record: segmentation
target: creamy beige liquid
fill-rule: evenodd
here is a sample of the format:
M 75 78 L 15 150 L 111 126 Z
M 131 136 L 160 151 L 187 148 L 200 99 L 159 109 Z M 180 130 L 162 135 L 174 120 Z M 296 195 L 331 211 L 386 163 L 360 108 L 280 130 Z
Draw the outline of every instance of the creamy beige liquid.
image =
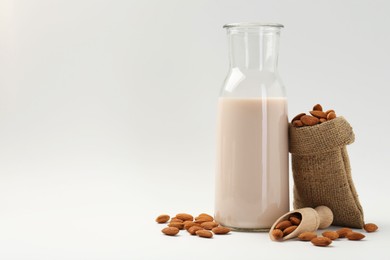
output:
M 283 214 L 289 211 L 288 159 L 288 133 L 287 102 L 285 98 L 269 98 L 265 99 L 257 98 L 220 98 L 218 108 L 217 161 L 215 209 L 215 218 L 220 224 L 238 229 L 247 229 L 260 230 L 270 228 L 274 221 Z

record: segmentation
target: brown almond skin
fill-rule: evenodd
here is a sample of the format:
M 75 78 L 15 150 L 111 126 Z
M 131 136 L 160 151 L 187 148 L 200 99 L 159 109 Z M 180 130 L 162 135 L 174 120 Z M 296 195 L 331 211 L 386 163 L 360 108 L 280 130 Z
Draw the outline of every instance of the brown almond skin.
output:
M 346 237 L 350 240 L 356 240 L 354 241 L 361 240 L 366 237 L 365 236 L 365 235 L 361 233 L 357 232 L 351 232 L 349 233 L 348 233 Z
M 164 235 L 175 236 L 178 232 L 179 234 L 179 229 L 175 227 L 167 227 L 163 229 L 162 228 L 162 233 L 166 234 Z
M 335 112 L 332 108 L 331 110 L 327 110 L 325 113 L 328 115 L 330 112 L 334 112 L 335 114 Z
M 202 227 L 207 230 L 212 230 L 213 228 L 218 226 L 218 224 L 214 222 L 203 222 L 202 224 L 201 222 L 201 227 Z
M 205 222 L 209 222 L 211 221 L 207 218 L 201 217 L 197 218 L 196 218 L 194 222 L 200 224 Z
M 198 237 L 208 238 L 212 238 L 213 234 L 213 233 L 207 230 L 198 230 L 197 232 L 196 230 L 196 235 L 200 236 Z
M 321 105 L 320 104 L 316 104 L 313 108 L 314 111 L 323 111 L 323 109 Z
M 300 121 L 302 120 L 294 120 L 292 123 L 293 126 L 296 127 L 300 127 L 304 126 L 302 122 Z
M 173 218 L 169 221 L 172 222 L 183 222 L 183 220 L 177 218 Z
M 327 120 L 331 120 L 335 118 L 336 118 L 336 114 L 333 112 L 331 112 L 327 114 Z
M 303 124 L 307 126 L 311 126 L 315 125 L 319 123 L 319 119 L 316 117 L 311 116 L 307 115 L 305 115 L 300 118 L 302 119 L 300 119 Z
M 188 230 L 190 228 L 193 226 L 200 226 L 200 224 L 190 221 L 186 221 L 185 223 L 184 221 L 184 229 Z
M 185 213 L 180 213 L 176 215 L 176 218 L 180 219 L 184 221 L 190 220 L 191 221 L 193 220 L 193 216 L 189 214 Z
M 168 225 L 168 227 L 175 227 L 181 230 L 184 228 L 184 223 L 180 222 L 170 222 Z
M 321 118 L 326 118 L 327 116 L 325 112 L 321 111 L 313 110 L 315 111 L 310 111 L 310 113 L 311 115 L 320 119 Z
M 213 233 L 216 234 L 221 235 L 229 233 L 231 230 L 231 229 L 226 227 L 220 226 L 216 227 L 215 226 L 212 230 Z
M 297 115 L 290 121 L 293 122 L 296 120 L 300 120 L 301 117 L 307 114 L 304 113 L 301 113 Z
M 194 219 L 196 220 L 200 218 L 204 219 L 208 221 L 213 221 L 214 219 L 211 215 L 204 213 L 202 213 L 197 217 Z
M 327 119 L 325 118 L 320 118 L 320 123 L 323 123 L 327 121 Z
M 323 236 L 328 238 L 332 240 L 334 240 L 338 238 L 339 238 L 339 234 L 335 231 L 324 231 L 322 234 Z
M 326 237 L 316 237 L 311 240 L 311 243 L 316 246 L 323 246 L 321 247 L 329 246 L 332 242 L 332 240 Z
M 294 216 L 290 216 L 292 217 L 289 217 L 290 222 L 294 225 L 299 225 L 301 221 L 298 217 Z
M 280 222 L 275 226 L 275 229 L 279 229 L 283 231 L 286 228 L 292 226 L 292 224 L 289 220 L 285 220 Z
M 158 223 L 166 223 L 170 218 L 170 216 L 165 214 L 161 215 L 160 215 L 154 220 Z
M 364 225 L 364 230 L 367 232 L 376 232 L 374 231 L 378 230 L 378 226 L 376 224 L 372 223 L 368 223 Z
M 340 238 L 344 238 L 346 237 L 348 233 L 353 232 L 352 229 L 348 228 L 340 228 L 342 229 L 338 229 L 336 232 L 338 233 L 339 237 Z
M 293 232 L 298 226 L 294 225 L 289 227 L 288 227 L 283 230 L 283 235 L 286 236 Z
M 317 237 L 317 234 L 314 232 L 305 232 L 301 233 L 298 237 L 301 241 L 311 241 L 312 239 Z
M 282 238 L 283 236 L 283 231 L 279 229 L 275 229 L 273 230 L 272 230 L 271 234 L 274 238 L 278 240 Z
M 203 230 L 203 228 L 199 226 L 194 226 L 190 227 L 187 231 L 192 235 L 196 235 L 196 231 L 201 230 Z

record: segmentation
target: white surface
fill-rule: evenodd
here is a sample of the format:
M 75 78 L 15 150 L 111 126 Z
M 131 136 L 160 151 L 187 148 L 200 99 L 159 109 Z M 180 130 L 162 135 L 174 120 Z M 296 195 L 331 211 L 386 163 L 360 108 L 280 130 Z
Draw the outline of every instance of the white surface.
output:
M 389 94 L 389 1 L 97 1 L 26 1 L 0 1 L 0 259 L 201 259 L 287 259 L 302 259 L 301 255 L 321 259 L 337 258 L 362 259 L 380 255 L 382 260 L 390 258 L 387 248 L 389 244 L 389 173 L 390 121 L 387 115 Z M 346 117 L 354 128 L 357 141 L 348 147 L 354 180 L 368 221 L 377 223 L 381 229 L 361 242 L 336 241 L 331 248 L 317 248 L 305 243 L 296 242 L 276 243 L 269 240 L 266 234 L 237 233 L 208 240 L 191 237 L 184 233 L 178 237 L 165 237 L 160 232 L 161 226 L 154 223 L 154 217 L 163 212 L 212 213 L 214 196 L 215 127 L 217 96 L 228 68 L 226 37 L 222 24 L 238 21 L 280 22 L 285 25 L 281 39 L 279 69 L 288 91 L 290 117 L 300 112 L 309 110 L 313 104 L 320 103 Z

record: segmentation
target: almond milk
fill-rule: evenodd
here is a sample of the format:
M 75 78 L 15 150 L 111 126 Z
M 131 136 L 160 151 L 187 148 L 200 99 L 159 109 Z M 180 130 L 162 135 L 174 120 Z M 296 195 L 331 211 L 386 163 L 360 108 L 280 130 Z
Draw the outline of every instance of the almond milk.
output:
M 287 102 L 286 98 L 232 98 L 220 97 L 218 107 L 217 160 L 215 208 L 215 220 L 221 224 L 238 230 L 268 230 L 277 218 L 289 211 L 288 154 L 288 133 Z

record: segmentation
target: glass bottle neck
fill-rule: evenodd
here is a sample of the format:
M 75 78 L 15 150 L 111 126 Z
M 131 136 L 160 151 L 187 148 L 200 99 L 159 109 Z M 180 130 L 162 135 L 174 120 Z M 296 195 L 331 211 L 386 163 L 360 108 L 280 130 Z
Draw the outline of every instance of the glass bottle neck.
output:
M 278 50 L 279 46 L 280 28 L 260 27 L 255 28 L 228 28 L 228 34 L 230 67 L 231 69 L 236 68 L 243 72 L 247 70 L 255 70 L 271 72 L 277 72 Z

